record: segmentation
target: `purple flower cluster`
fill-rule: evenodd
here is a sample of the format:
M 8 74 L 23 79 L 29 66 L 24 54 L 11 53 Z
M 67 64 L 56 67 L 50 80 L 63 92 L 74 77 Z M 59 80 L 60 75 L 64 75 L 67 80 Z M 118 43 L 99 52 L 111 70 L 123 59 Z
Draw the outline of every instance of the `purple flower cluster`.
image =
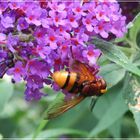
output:
M 37 100 L 46 95 L 41 92 L 41 90 L 44 86 L 44 84 L 51 85 L 54 83 L 49 78 L 54 71 L 63 69 L 69 67 L 69 63 L 73 55 L 74 59 L 75 59 L 80 61 L 89 65 L 91 69 L 95 69 L 97 66 L 96 61 L 101 54 L 100 50 L 96 49 L 94 45 L 90 43 L 91 37 L 96 36 L 104 38 L 108 38 L 109 34 L 113 34 L 117 37 L 121 37 L 126 30 L 125 26 L 125 22 L 126 18 L 121 15 L 121 10 L 118 3 L 114 0 L 98 0 L 89 2 L 77 0 L 76 1 L 72 0 L 65 1 L 59 0 L 30 1 L 26 0 L 18 2 L 13 2 L 9 0 L 9 2 L 0 2 L 0 78 L 6 73 L 13 76 L 13 82 L 18 82 L 22 80 L 26 81 L 26 87 L 25 96 L 26 100 Z

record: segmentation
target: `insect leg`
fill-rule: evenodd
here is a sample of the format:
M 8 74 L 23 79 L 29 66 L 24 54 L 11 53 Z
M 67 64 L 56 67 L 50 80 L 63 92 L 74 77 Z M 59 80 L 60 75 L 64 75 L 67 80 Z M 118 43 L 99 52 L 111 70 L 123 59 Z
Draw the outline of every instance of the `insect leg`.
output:
M 99 71 L 97 68 L 93 73 L 93 75 L 96 75 Z
M 70 46 L 70 50 L 72 58 L 74 59 L 73 50 L 72 51 L 72 46 Z
M 90 107 L 91 113 L 97 101 L 98 97 L 96 96 L 92 96 L 92 99 L 90 105 Z

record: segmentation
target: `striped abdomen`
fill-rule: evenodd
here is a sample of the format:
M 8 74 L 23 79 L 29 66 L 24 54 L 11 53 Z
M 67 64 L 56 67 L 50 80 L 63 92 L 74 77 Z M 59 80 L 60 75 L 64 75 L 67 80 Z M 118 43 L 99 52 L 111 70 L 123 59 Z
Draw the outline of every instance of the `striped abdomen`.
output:
M 78 74 L 74 72 L 60 71 L 56 71 L 58 72 L 54 72 L 52 78 L 53 76 L 54 81 L 59 85 L 57 86 L 61 86 L 59 87 L 66 90 L 69 92 L 74 93 L 72 92 L 77 93 L 78 92 L 77 89 L 78 91 L 77 87 L 77 85 L 78 87 L 77 82 L 79 78 Z

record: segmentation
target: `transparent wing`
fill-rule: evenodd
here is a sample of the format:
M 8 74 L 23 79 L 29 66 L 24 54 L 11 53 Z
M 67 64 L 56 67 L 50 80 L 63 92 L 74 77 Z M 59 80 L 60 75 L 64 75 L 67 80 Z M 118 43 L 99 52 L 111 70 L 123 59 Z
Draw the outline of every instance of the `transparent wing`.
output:
M 86 80 L 91 81 L 95 79 L 94 75 L 92 73 L 86 66 L 86 65 L 76 60 L 76 61 L 73 62 L 71 67 L 72 71 L 74 71 L 78 73 L 80 73 L 78 74 L 82 77 L 81 80 Z
M 46 112 L 45 119 L 51 119 L 56 117 L 62 114 L 70 109 L 82 101 L 85 97 L 81 96 L 78 96 L 74 95 L 74 98 L 68 99 L 64 98 L 64 97 L 60 99 L 60 97 L 58 101 L 49 106 Z

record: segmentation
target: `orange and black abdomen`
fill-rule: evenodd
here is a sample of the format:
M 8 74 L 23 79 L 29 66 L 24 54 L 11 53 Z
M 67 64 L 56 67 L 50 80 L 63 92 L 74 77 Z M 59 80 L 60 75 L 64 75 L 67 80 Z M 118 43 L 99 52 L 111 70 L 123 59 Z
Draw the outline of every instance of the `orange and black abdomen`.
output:
M 54 81 L 57 83 L 60 88 L 64 89 L 69 92 L 72 93 L 77 93 L 78 92 L 77 89 L 78 84 L 77 86 L 78 83 L 77 82 L 79 78 L 79 75 L 78 74 L 74 72 L 62 71 L 56 71 L 58 72 L 54 72 L 52 78 L 53 76 Z

